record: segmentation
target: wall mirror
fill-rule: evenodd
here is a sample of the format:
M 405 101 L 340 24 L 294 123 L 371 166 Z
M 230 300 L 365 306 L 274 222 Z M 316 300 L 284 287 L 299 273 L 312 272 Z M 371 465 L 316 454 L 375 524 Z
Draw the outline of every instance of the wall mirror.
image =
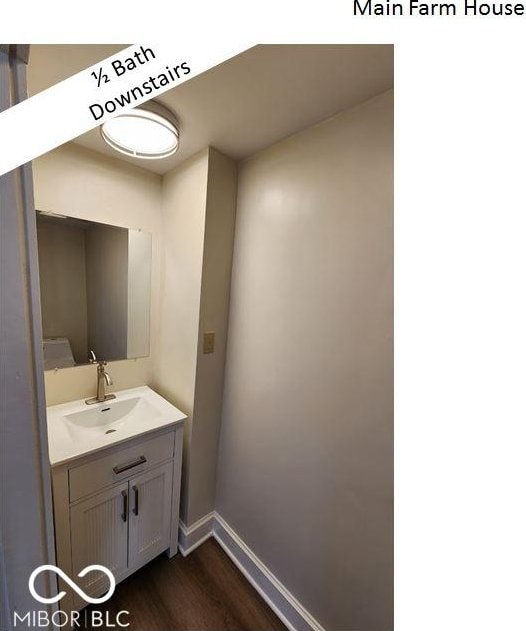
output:
M 44 366 L 46 370 L 79 365 L 88 363 L 90 350 L 94 352 L 97 359 L 109 361 L 149 356 L 151 261 L 151 237 L 150 233 L 45 212 L 37 211 L 37 229 L 44 353 Z

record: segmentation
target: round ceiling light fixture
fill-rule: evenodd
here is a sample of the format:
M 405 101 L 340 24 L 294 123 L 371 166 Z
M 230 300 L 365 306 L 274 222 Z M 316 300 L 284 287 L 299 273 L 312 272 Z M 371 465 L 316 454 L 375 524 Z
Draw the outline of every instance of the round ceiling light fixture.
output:
M 170 110 L 154 101 L 149 101 L 138 106 L 103 123 L 100 128 L 101 136 L 107 144 L 117 151 L 129 156 L 145 159 L 159 159 L 167 157 L 175 153 L 179 145 L 179 130 L 178 121 Z

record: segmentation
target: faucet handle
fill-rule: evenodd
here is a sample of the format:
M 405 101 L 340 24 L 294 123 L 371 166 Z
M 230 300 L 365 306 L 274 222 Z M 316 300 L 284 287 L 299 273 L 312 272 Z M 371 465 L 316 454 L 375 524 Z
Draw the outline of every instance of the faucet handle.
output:
M 93 350 L 91 349 L 90 348 L 88 355 L 88 360 L 90 364 L 97 363 L 97 358 Z

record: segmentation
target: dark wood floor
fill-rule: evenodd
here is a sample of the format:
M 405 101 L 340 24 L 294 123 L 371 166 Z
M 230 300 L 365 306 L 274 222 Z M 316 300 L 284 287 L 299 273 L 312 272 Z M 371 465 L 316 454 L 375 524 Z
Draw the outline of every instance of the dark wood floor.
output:
M 129 610 L 130 616 L 125 620 L 130 622 L 129 631 L 223 631 L 285 631 L 286 628 L 239 571 L 215 540 L 210 539 L 184 559 L 180 554 L 170 560 L 162 555 L 118 585 L 110 601 L 101 607 L 91 607 L 108 613 L 111 619 L 121 610 Z

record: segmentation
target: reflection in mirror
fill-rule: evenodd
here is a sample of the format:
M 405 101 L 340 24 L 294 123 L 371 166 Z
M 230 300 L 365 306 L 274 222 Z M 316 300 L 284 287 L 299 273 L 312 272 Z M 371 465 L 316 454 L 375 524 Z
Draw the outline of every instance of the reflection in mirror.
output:
M 149 351 L 151 254 L 151 235 L 145 231 L 134 230 L 37 211 L 37 228 L 44 351 L 44 366 L 46 370 L 88 363 L 89 351 L 93 351 L 99 360 L 115 360 L 147 356 Z

